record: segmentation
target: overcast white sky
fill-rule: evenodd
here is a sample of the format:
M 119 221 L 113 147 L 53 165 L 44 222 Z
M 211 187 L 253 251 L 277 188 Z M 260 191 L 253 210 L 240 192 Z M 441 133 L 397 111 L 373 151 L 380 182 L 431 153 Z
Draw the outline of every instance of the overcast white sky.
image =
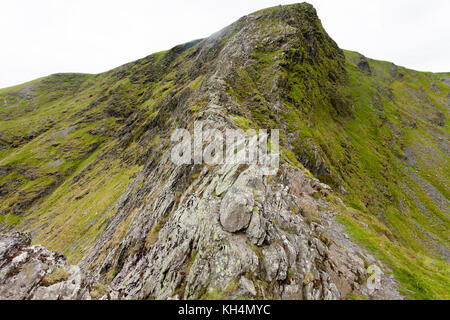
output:
M 279 0 L 195 0 L 187 1 L 163 0 L 157 1 L 143 0 L 0 0 L 0 87 L 6 87 L 58 72 L 74 72 L 99 73 L 156 52 L 168 49 L 178 44 L 192 40 L 206 37 L 233 22 L 242 16 L 266 7 L 296 2 Z M 341 48 L 358 51 L 372 58 L 387 60 L 403 66 L 423 71 L 450 72 L 450 1 L 446 0 L 309 0 L 316 8 L 324 26 Z

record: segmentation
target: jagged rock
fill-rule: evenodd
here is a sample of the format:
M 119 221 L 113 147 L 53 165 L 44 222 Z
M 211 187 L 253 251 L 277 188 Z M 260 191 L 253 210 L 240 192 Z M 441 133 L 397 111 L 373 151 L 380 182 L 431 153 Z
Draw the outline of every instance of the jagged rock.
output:
M 252 193 L 247 189 L 239 189 L 238 187 L 234 187 L 229 191 L 223 199 L 220 211 L 220 221 L 224 229 L 229 232 L 235 232 L 248 228 L 252 216 L 254 201 Z
M 272 280 L 276 280 L 281 281 L 286 279 L 287 275 L 288 267 L 288 263 L 286 253 L 282 247 L 276 244 L 274 244 L 263 250 L 264 261 L 264 265 L 266 270 L 266 277 L 267 281 L 271 282 Z
M 368 61 L 366 57 L 362 55 L 360 55 L 358 64 L 357 65 L 360 70 L 370 75 L 372 74 L 372 70 Z
M 246 234 L 250 241 L 254 244 L 258 246 L 260 246 L 264 243 L 266 236 L 267 221 L 258 213 L 254 212 L 251 219 L 249 226 L 246 232 Z
M 86 231 L 98 228 L 101 232 L 70 244 L 79 249 L 85 242 L 82 259 L 77 266 L 69 266 L 63 257 L 40 246 L 29 247 L 29 241 L 22 236 L 7 236 L 0 239 L 0 297 L 20 299 L 38 298 L 47 299 L 198 299 L 209 297 L 229 298 L 244 295 L 260 299 L 340 299 L 352 292 L 377 296 L 383 289 L 378 284 L 370 291 L 364 281 L 376 268 L 366 270 L 363 249 L 353 243 L 334 219 L 335 214 L 325 196 L 333 191 L 330 187 L 311 177 L 301 165 L 308 167 L 320 176 L 330 177 L 331 171 L 324 151 L 309 138 L 305 143 L 306 151 L 282 163 L 277 174 L 265 177 L 257 165 L 222 164 L 217 166 L 196 164 L 176 165 L 170 161 L 170 134 L 175 127 L 194 129 L 200 120 L 205 129 L 214 129 L 223 134 L 229 129 L 236 129 L 236 117 L 246 113 L 261 116 L 260 123 L 270 122 L 286 111 L 286 92 L 291 84 L 281 75 L 292 71 L 291 65 L 324 66 L 323 74 L 334 93 L 338 82 L 345 78 L 345 56 L 323 29 L 314 9 L 306 3 L 246 16 L 234 24 L 206 39 L 173 48 L 162 56 L 157 68 L 154 57 L 147 58 L 139 68 L 117 70 L 108 75 L 112 78 L 121 79 L 131 72 L 130 83 L 155 81 L 155 85 L 145 85 L 142 101 L 155 101 L 150 117 L 147 108 L 130 109 L 118 93 L 106 94 L 90 103 L 88 110 L 104 103 L 106 109 L 99 113 L 86 115 L 80 122 L 92 122 L 94 116 L 116 116 L 124 125 L 117 131 L 109 133 L 126 152 L 121 159 L 117 148 L 98 155 L 103 160 L 117 159 L 120 166 L 141 167 L 129 177 L 131 182 L 115 201 L 86 226 Z M 274 80 L 268 87 L 249 91 L 238 79 L 253 73 L 255 49 L 276 53 L 270 62 L 273 74 L 260 77 Z M 382 296 L 397 297 L 395 282 L 384 273 L 380 280 L 390 284 Z M 336 108 L 335 112 L 348 112 L 337 92 L 328 102 Z M 87 183 L 80 174 L 70 180 L 72 184 Z M 76 195 L 73 201 L 80 201 L 88 195 L 83 187 L 83 193 Z M 325 98 L 328 93 L 321 85 L 315 89 Z M 158 75 L 167 71 L 171 76 L 170 82 Z M 89 180 L 90 165 L 82 170 Z M 56 283 L 49 281 L 53 272 L 57 272 Z M 337 67 L 331 69 L 324 55 Z M 373 265 L 381 265 L 378 261 L 365 259 Z M 247 105 L 255 105 L 262 109 L 252 110 Z M 307 80 L 312 85 L 322 78 Z M 114 168 L 105 167 L 108 176 Z M 154 92 L 162 93 L 155 100 Z M 270 100 L 270 110 L 264 105 Z M 264 119 L 267 112 L 271 118 Z
M 54 284 L 49 286 L 41 286 L 37 287 L 33 293 L 32 299 L 43 300 L 72 300 L 77 299 L 79 290 L 80 290 L 84 276 L 82 270 L 77 266 L 71 266 L 66 270 L 64 269 L 68 276 L 67 280 L 60 282 Z
M 239 289 L 243 296 L 248 296 L 255 297 L 257 296 L 257 292 L 253 282 L 250 280 L 244 277 L 241 277 L 239 281 Z
M 318 207 L 316 203 L 313 198 L 306 196 L 300 199 L 299 198 L 299 203 L 298 203 L 304 214 L 311 216 L 313 216 L 317 214 L 318 212 Z
M 83 278 L 83 274 L 78 266 L 72 266 L 68 265 L 63 256 L 39 246 L 29 246 L 30 242 L 29 235 L 20 233 L 6 234 L 0 238 L 0 299 L 27 299 L 46 300 L 69 299 L 76 299 L 82 285 Z
M 208 198 L 216 189 L 220 179 L 214 175 L 215 171 L 204 171 L 193 184 L 202 183 L 189 200 L 174 212 L 159 232 L 159 239 L 143 258 L 129 254 L 120 270 L 110 285 L 99 287 L 98 271 L 91 271 L 89 278 L 84 277 L 79 268 L 68 266 L 62 257 L 39 247 L 23 248 L 30 243 L 22 236 L 13 241 L 8 237 L 0 242 L 0 255 L 5 256 L 5 252 L 15 255 L 22 251 L 27 255 L 30 249 L 34 255 L 49 255 L 52 259 L 37 268 L 30 285 L 19 292 L 12 290 L 17 283 L 14 277 L 6 276 L 7 281 L 0 286 L 3 296 L 12 298 L 67 299 L 79 298 L 114 299 L 154 297 L 158 299 L 171 299 L 182 282 L 187 283 L 183 298 L 200 298 L 199 294 L 207 285 L 209 294 L 213 294 L 215 288 L 226 288 L 238 278 L 239 284 L 232 296 L 257 296 L 258 292 L 252 282 L 242 276 L 248 273 L 265 275 L 264 281 L 276 283 L 269 292 L 259 286 L 260 297 L 316 299 L 338 299 L 344 297 L 349 291 L 358 290 L 367 296 L 380 294 L 379 281 L 375 287 L 370 287 L 372 283 L 358 287 L 361 279 L 379 274 L 375 260 L 345 237 L 332 219 L 333 215 L 318 212 L 321 219 L 326 218 L 323 226 L 317 223 L 307 224 L 291 209 L 304 197 L 308 197 L 308 202 L 316 207 L 319 200 L 297 193 L 298 188 L 288 188 L 301 181 L 314 185 L 315 181 L 288 165 L 283 165 L 281 170 L 292 173 L 284 178 L 286 185 L 277 180 L 271 182 L 259 175 L 257 167 L 251 167 L 243 171 L 235 178 L 223 199 Z M 251 212 L 251 205 L 247 209 L 252 213 L 246 235 L 224 232 L 220 218 L 222 209 L 229 208 L 227 194 L 233 194 L 234 200 L 239 189 L 261 207 L 261 212 Z M 39 285 L 44 277 L 53 271 L 56 265 L 68 271 L 68 279 L 48 286 Z M 0 268 L 1 273 L 14 267 L 21 261 L 26 260 L 28 264 L 36 260 L 24 258 L 19 254 L 19 258 L 10 260 Z M 125 248 L 132 237 L 142 237 L 141 233 L 130 230 L 129 238 L 123 240 L 121 246 L 112 249 Z M 259 195 L 256 202 L 251 192 L 245 190 L 250 186 L 257 186 Z M 322 233 L 331 228 L 329 236 L 332 240 L 326 242 L 330 249 L 323 242 Z M 374 265 L 366 271 L 360 255 Z M 263 248 L 258 252 L 250 246 L 249 241 Z M 110 254 L 105 263 L 115 263 Z M 190 266 L 187 274 L 181 273 L 186 265 Z M 383 273 L 380 281 L 386 281 Z M 205 199 L 197 198 L 201 193 Z M 163 204 L 159 210 L 165 210 Z M 209 217 L 216 214 L 216 219 Z

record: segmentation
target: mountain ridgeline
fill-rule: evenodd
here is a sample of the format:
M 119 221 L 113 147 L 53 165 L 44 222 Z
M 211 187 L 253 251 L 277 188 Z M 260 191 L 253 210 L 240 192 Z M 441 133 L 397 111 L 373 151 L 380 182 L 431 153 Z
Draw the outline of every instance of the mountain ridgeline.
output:
M 313 6 L 306 3 L 275 7 L 252 13 L 208 38 L 187 43 L 98 75 L 78 74 L 57 74 L 0 91 L 0 298 L 41 299 L 393 299 L 450 299 L 450 271 L 449 216 L 449 139 L 450 73 L 418 72 L 340 49 L 324 30 Z M 193 131 L 196 120 L 209 129 L 280 129 L 281 164 L 277 176 L 263 176 L 255 165 L 175 165 L 170 161 L 171 135 L 177 127 Z

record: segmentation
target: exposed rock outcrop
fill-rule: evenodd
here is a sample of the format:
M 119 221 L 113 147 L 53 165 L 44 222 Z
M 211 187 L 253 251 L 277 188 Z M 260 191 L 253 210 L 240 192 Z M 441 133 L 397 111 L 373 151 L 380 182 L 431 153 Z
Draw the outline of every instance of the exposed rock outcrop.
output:
M 401 103 L 408 104 L 410 98 L 419 97 L 420 105 L 440 103 L 415 85 L 390 88 L 387 83 L 407 79 L 414 82 L 415 75 L 403 68 L 385 63 L 382 71 L 375 61 L 352 52 L 349 59 L 324 30 L 313 6 L 304 3 L 273 8 L 251 14 L 207 38 L 178 46 L 100 75 L 52 76 L 37 88 L 66 89 L 73 101 L 61 94 L 61 106 L 70 100 L 73 105 L 61 112 L 53 130 L 47 125 L 40 130 L 39 144 L 33 144 L 32 163 L 26 164 L 30 150 L 20 149 L 0 164 L 0 196 L 7 200 L 1 203 L 0 230 L 8 232 L 0 236 L 0 299 L 191 299 L 214 298 L 289 299 L 344 299 L 349 298 L 402 299 L 388 268 L 349 238 L 334 218 L 338 213 L 355 218 L 357 225 L 373 222 L 373 228 L 361 232 L 383 244 L 383 251 L 395 245 L 406 264 L 410 256 L 402 251 L 386 216 L 400 222 L 409 210 L 417 217 L 419 210 L 405 202 L 401 214 L 395 211 L 396 200 L 401 198 L 401 168 L 395 166 L 398 157 L 420 171 L 421 154 L 408 149 L 401 123 L 423 123 L 396 104 L 398 91 L 404 94 Z M 223 136 L 230 129 L 279 129 L 281 145 L 280 167 L 277 173 L 268 175 L 255 163 L 215 165 L 195 162 L 179 165 L 171 162 L 172 132 L 180 128 L 192 132 L 201 128 L 205 138 L 202 151 L 215 131 Z M 448 210 L 442 199 L 441 189 L 416 178 L 407 181 L 419 185 L 410 192 L 418 195 L 420 186 L 428 196 L 425 204 L 438 203 L 435 212 Z M 440 126 L 422 137 L 424 141 L 439 133 L 445 143 L 444 126 L 448 117 L 444 111 L 429 113 L 427 126 Z M 41 246 L 30 246 L 30 237 L 10 230 L 30 231 L 37 242 L 64 253 L 75 266 L 68 265 L 64 257 Z M 423 107 L 411 109 L 415 112 L 425 112 Z M 392 209 L 384 215 L 383 205 Z M 347 198 L 340 199 L 332 189 Z M 383 225 L 378 223 L 378 216 L 383 217 Z M 42 160 L 41 153 L 52 160 Z M 44 169 L 35 167 L 42 162 Z
M 76 299 L 83 283 L 83 274 L 78 266 L 71 266 L 66 262 L 65 258 L 57 253 L 49 251 L 41 246 L 30 246 L 31 239 L 28 234 L 16 233 L 4 235 L 0 238 L 0 299 L 7 300 L 31 299 L 44 300 L 71 300 Z
M 372 74 L 372 70 L 368 61 L 366 57 L 362 55 L 360 55 L 360 57 L 359 61 L 357 65 L 360 70 L 370 75 Z
M 111 282 L 97 298 L 128 299 L 156 298 L 167 299 L 182 293 L 179 289 L 185 287 L 183 298 L 190 299 L 217 294 L 236 299 L 239 295 L 257 298 L 292 299 L 342 299 L 351 293 L 371 296 L 384 297 L 380 292 L 387 291 L 391 297 L 400 298 L 394 287 L 381 287 L 380 283 L 386 277 L 377 261 L 362 249 L 349 241 L 333 218 L 333 212 L 328 211 L 326 202 L 310 197 L 315 193 L 325 192 L 325 186 L 308 177 L 298 169 L 283 164 L 280 175 L 271 181 L 261 175 L 257 167 L 251 166 L 245 170 L 226 188 L 220 178 L 226 176 L 236 168 L 229 167 L 230 171 L 210 172 L 205 168 L 192 185 L 198 186 L 193 195 L 183 195 L 180 207 L 167 219 L 159 232 L 158 239 L 147 253 L 130 247 L 133 232 L 117 247 L 110 247 L 111 252 L 135 250 L 136 254 L 127 256 L 123 263 L 110 254 L 102 262 L 98 271 L 92 272 L 84 279 L 78 267 L 69 267 L 62 257 L 39 246 L 27 247 L 29 243 L 22 234 L 14 234 L 1 240 L 1 253 L 3 263 L 0 269 L 3 281 L 0 286 L 2 298 L 29 299 L 72 299 L 77 297 L 90 299 L 95 288 L 105 280 L 100 277 L 109 264 L 115 267 L 121 262 L 122 268 Z M 222 212 L 230 202 L 236 216 L 223 225 Z M 67 275 L 46 286 L 44 280 L 61 268 Z M 249 197 L 234 205 L 237 190 Z M 213 194 L 215 189 L 225 190 L 223 200 Z M 240 203 L 246 204 L 243 208 L 239 208 Z M 307 202 L 309 206 L 300 205 Z

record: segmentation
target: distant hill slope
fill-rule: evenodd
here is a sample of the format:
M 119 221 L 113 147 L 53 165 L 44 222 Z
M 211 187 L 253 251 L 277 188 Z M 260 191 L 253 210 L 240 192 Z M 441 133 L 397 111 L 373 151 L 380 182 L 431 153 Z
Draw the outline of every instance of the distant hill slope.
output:
M 437 74 L 413 71 L 390 63 L 368 59 L 356 52 L 342 51 L 326 33 L 311 5 L 300 4 L 266 9 L 247 16 L 209 38 L 190 42 L 98 75 L 58 74 L 0 91 L 0 228 L 1 232 L 30 231 L 35 242 L 65 254 L 71 263 L 78 263 L 87 275 L 88 291 L 105 285 L 113 298 L 161 298 L 177 295 L 187 298 L 225 298 L 251 295 L 253 285 L 257 298 L 342 298 L 369 295 L 357 285 L 372 275 L 366 269 L 372 263 L 361 257 L 363 269 L 357 276 L 338 276 L 340 258 L 333 259 L 333 246 L 326 239 L 339 243 L 339 231 L 319 232 L 327 227 L 327 214 L 333 213 L 354 241 L 369 250 L 399 282 L 399 292 L 407 298 L 420 299 L 450 298 L 449 189 L 449 133 L 450 73 Z M 227 168 L 192 165 L 179 168 L 170 163 L 171 133 L 178 127 L 192 129 L 195 120 L 203 120 L 211 128 L 280 129 L 283 166 L 278 175 L 259 181 L 254 188 L 255 221 L 238 233 L 225 232 L 215 217 L 225 213 L 218 209 L 236 184 L 242 189 L 242 179 L 252 174 L 251 167 Z M 321 187 L 295 194 L 297 175 L 314 186 L 314 177 L 334 189 L 332 193 Z M 283 203 L 272 202 L 270 195 L 280 191 Z M 313 256 L 303 256 L 303 245 L 315 252 Z M 289 186 L 289 195 L 284 195 L 279 185 Z M 320 255 L 323 244 L 332 254 Z M 273 271 L 268 265 L 280 266 Z

